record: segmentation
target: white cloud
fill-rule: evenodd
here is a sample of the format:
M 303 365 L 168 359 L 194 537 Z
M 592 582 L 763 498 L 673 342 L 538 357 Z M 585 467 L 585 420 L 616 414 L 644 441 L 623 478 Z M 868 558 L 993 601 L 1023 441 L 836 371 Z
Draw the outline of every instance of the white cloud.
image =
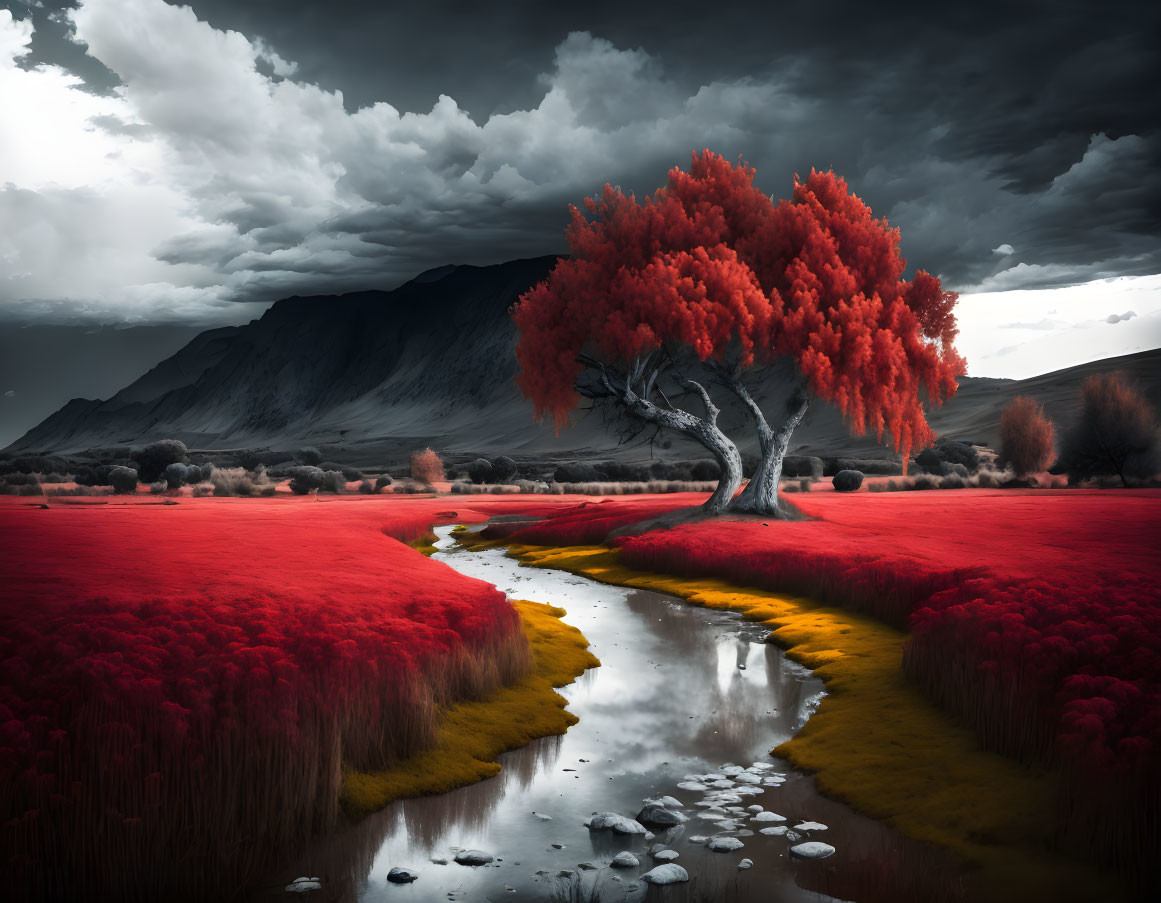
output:
M 791 173 L 831 165 L 860 176 L 852 185 L 903 230 L 903 247 L 915 266 L 938 270 L 932 261 L 970 258 L 981 276 L 964 288 L 966 310 L 990 292 L 1087 282 L 1142 268 L 1146 253 L 1117 231 L 1115 216 L 1149 150 L 1137 136 L 1094 136 L 1084 155 L 1038 198 L 1012 193 L 993 168 L 939 154 L 940 128 L 919 136 L 886 127 L 865 104 L 836 108 L 795 93 L 777 79 L 735 79 L 681 90 L 651 55 L 578 32 L 559 43 L 536 106 L 475 121 L 452 97 L 442 96 L 427 113 L 402 113 L 385 101 L 348 113 L 341 94 L 294 80 L 298 68 L 260 38 L 215 29 L 187 8 L 156 0 L 84 0 L 68 15 L 77 39 L 122 82 L 110 97 L 81 91 L 79 80 L 55 65 L 25 70 L 13 64 L 29 47 L 32 25 L 0 10 L 0 172 L 10 184 L 0 187 L 0 314 L 28 319 L 241 321 L 254 313 L 241 299 L 263 304 L 282 296 L 390 286 L 423 269 L 450 262 L 484 263 L 562 250 L 567 207 L 611 180 L 637 192 L 651 190 L 696 147 L 773 162 L 759 167 L 759 184 L 780 197 L 789 193 Z M 1079 265 L 1048 262 L 1033 255 L 1037 224 L 1070 222 L 1075 205 L 1092 211 L 1091 234 L 1112 236 L 1105 259 L 1069 254 Z M 1056 348 L 1076 313 L 1047 314 L 1036 304 L 1026 312 L 1004 302 L 1005 343 L 1028 348 L 1030 330 Z M 1154 303 L 1101 298 L 1100 314 L 1086 314 L 1125 347 L 1149 331 Z M 969 309 L 964 330 L 974 368 L 993 366 L 997 316 L 975 319 Z M 1141 319 L 1113 331 L 1100 317 L 1132 307 Z M 1112 253 L 1127 245 L 1137 258 Z
M 1023 378 L 1099 359 L 1161 347 L 1161 275 L 1100 280 L 1059 288 L 962 294 L 956 311 L 961 329 L 956 345 L 968 360 L 969 375 Z M 1112 308 L 1127 309 L 1127 314 L 1105 316 L 1102 312 Z M 1132 318 L 1131 325 L 1116 325 Z

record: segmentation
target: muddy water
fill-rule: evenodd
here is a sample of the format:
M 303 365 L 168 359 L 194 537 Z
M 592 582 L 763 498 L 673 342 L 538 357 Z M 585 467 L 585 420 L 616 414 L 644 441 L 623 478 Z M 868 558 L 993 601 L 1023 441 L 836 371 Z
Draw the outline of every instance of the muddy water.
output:
M 602 664 L 561 691 L 580 720 L 564 737 L 547 738 L 502 756 L 500 776 L 451 793 L 396 804 L 325 841 L 284 873 L 286 882 L 300 876 L 319 877 L 321 889 L 301 896 L 311 900 L 418 901 L 541 901 L 704 900 L 773 901 L 955 899 L 961 896 L 962 877 L 936 850 L 903 839 L 883 825 L 819 795 L 811 779 L 768 753 L 802 727 L 824 695 L 823 683 L 765 641 L 766 630 L 735 615 L 696 608 L 661 594 L 603 585 L 565 572 L 523 567 L 497 550 L 471 551 L 458 548 L 443 527 L 436 556 L 464 574 L 489 581 L 511 596 L 567 608 L 565 620 L 585 633 Z M 649 839 L 589 831 L 582 823 L 596 811 L 635 817 L 645 799 L 666 795 L 681 801 L 689 821 Z M 689 884 L 650 888 L 639 876 L 659 864 L 648 851 L 659 842 L 680 855 L 675 861 L 691 875 Z M 821 840 L 837 850 L 826 859 L 805 861 L 788 853 L 794 842 Z M 801 830 L 798 841 L 759 833 L 759 829 L 806 821 L 827 827 Z M 692 836 L 736 836 L 744 846 L 733 853 L 713 852 Z M 482 850 L 496 859 L 478 868 L 455 864 L 460 849 Z M 407 886 L 386 881 L 395 866 L 416 870 L 420 878 Z M 612 857 L 627 849 L 640 860 L 637 868 L 611 869 Z M 280 881 L 259 891 L 260 898 L 295 899 Z M 786 818 L 785 822 L 753 820 L 752 805 Z M 740 796 L 709 807 L 714 791 Z M 745 767 L 749 777 L 730 774 Z

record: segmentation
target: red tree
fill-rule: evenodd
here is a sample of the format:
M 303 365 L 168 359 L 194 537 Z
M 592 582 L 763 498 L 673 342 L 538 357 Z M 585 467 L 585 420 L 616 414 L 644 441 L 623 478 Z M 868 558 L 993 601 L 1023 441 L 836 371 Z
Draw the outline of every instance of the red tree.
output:
M 795 178 L 792 200 L 781 202 L 754 232 L 740 239 L 739 255 L 750 263 L 773 307 L 769 343 L 756 351 L 760 360 L 790 359 L 799 382 L 778 431 L 771 427 L 734 370 L 725 382 L 750 409 L 757 423 L 763 454 L 759 468 L 734 507 L 777 516 L 780 508 L 777 493 L 783 457 L 813 394 L 838 407 L 853 434 L 873 431 L 879 440 L 889 430 L 895 447 L 906 458 L 913 447 L 923 447 L 934 438 L 925 418 L 924 402 L 938 406 L 957 390 L 956 376 L 964 372 L 964 361 L 954 349 L 956 293 L 943 291 L 938 278 L 920 270 L 912 281 L 902 279 L 907 263 L 898 250 L 900 235 L 849 190 L 845 181 L 833 173 L 813 171 L 804 183 Z
M 1051 421 L 1045 416 L 1042 406 L 1032 399 L 1024 396 L 1018 396 L 1003 409 L 1000 422 L 1001 457 L 1011 466 L 1018 476 L 1045 470 L 1052 462 L 1054 452 L 1055 430 Z
M 717 490 L 705 505 L 718 511 L 730 501 L 741 482 L 741 457 L 735 445 L 717 426 L 718 410 L 705 386 L 680 374 L 676 361 L 683 353 L 704 361 L 723 356 L 728 347 L 735 347 L 741 365 L 752 364 L 755 347 L 767 345 L 772 307 L 750 268 L 733 249 L 739 229 L 751 231 L 773 212 L 773 202 L 750 184 L 753 171 L 734 167 L 707 152 L 688 175 L 673 169 L 667 184 L 642 203 L 607 184 L 600 198 L 585 199 L 587 215 L 574 206 L 566 235 L 573 255 L 558 262 L 548 279 L 524 294 L 512 311 L 521 336 L 516 352 L 522 368 L 516 382 L 534 402 L 537 416 L 552 413 L 559 429 L 582 394 L 610 402 L 640 423 L 673 429 L 703 444 L 717 460 L 723 473 Z M 676 406 L 665 391 L 666 379 L 699 398 L 705 412 L 701 417 Z M 725 193 L 734 204 L 727 209 L 713 202 L 711 180 L 719 173 L 732 181 Z M 689 191 L 677 192 L 679 180 L 712 196 L 702 201 Z M 595 378 L 580 380 L 587 367 Z M 714 167 L 698 166 L 701 160 L 713 162 Z
M 585 200 L 591 219 L 574 207 L 567 236 L 573 256 L 558 263 L 548 279 L 525 294 L 512 311 L 519 329 L 520 388 L 535 402 L 537 416 L 552 412 L 559 428 L 578 401 L 578 380 L 587 365 L 599 373 L 598 380 L 583 387 L 586 395 L 612 400 L 638 420 L 679 430 L 703 443 L 722 465 L 723 479 L 707 507 L 724 508 L 740 483 L 740 460 L 735 446 L 717 427 L 718 410 L 702 384 L 683 378 L 679 383 L 702 398 L 707 414 L 700 418 L 673 407 L 658 378 L 684 348 L 696 355 L 751 410 L 764 453 L 757 473 L 733 506 L 776 516 L 781 512 L 777 491 L 783 457 L 812 392 L 839 407 L 854 432 L 890 430 L 898 450 L 932 439 L 923 412 L 923 396 L 936 405 L 953 393 L 964 364 L 953 349 L 955 294 L 943 292 L 937 279 L 921 271 L 911 283 L 901 279 L 906 263 L 898 252 L 899 232 L 872 218 L 870 210 L 834 174 L 813 172 L 805 184 L 796 180 L 793 200 L 777 206 L 753 185 L 754 170 L 705 151 L 693 155 L 690 171 L 671 170 L 667 184 L 642 204 L 608 185 L 599 199 Z M 776 433 L 742 381 L 750 367 L 789 357 L 800 380 L 789 414 Z

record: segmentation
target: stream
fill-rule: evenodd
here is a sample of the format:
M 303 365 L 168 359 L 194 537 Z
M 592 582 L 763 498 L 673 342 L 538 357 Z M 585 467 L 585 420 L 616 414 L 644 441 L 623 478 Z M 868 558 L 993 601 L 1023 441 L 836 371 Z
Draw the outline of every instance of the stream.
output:
M 438 796 L 401 801 L 317 844 L 289 875 L 319 877 L 321 888 L 300 895 L 272 885 L 257 894 L 258 899 L 360 900 L 369 903 L 418 903 L 422 901 L 556 901 L 715 900 L 814 901 L 845 899 L 899 901 L 901 885 L 923 893 L 901 875 L 920 872 L 942 900 L 956 898 L 957 872 L 936 849 L 903 838 L 888 827 L 819 794 L 812 778 L 769 753 L 803 727 L 825 694 L 822 682 L 766 641 L 767 629 L 731 613 L 698 608 L 663 594 L 608 585 L 566 572 L 522 566 L 498 549 L 473 551 L 457 546 L 449 527 L 439 527 L 436 557 L 466 575 L 486 580 L 510 596 L 566 608 L 565 622 L 582 630 L 602 664 L 559 691 L 580 720 L 564 736 L 541 739 L 499 757 L 503 770 L 497 777 Z M 585 827 L 594 813 L 616 813 L 634 820 L 647 799 L 673 797 L 688 820 L 669 829 L 651 826 L 652 839 Z M 664 888 L 647 884 L 640 876 L 664 862 L 650 853 L 671 849 L 691 880 Z M 835 850 L 823 859 L 805 859 L 790 853 L 792 845 L 820 841 Z M 484 866 L 459 865 L 454 858 L 460 850 L 480 850 L 495 858 Z M 735 837 L 742 847 L 726 853 L 708 849 L 706 838 Z M 386 879 L 393 866 L 419 874 L 411 884 L 395 884 Z M 617 853 L 631 852 L 640 865 L 621 869 L 609 865 Z

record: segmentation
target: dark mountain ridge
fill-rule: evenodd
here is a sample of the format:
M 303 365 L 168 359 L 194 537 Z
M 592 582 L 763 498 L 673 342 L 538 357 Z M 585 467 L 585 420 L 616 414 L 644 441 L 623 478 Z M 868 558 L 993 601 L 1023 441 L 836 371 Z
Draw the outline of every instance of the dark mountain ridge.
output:
M 452 453 L 610 454 L 616 444 L 599 415 L 574 415 L 575 425 L 556 435 L 551 425 L 533 424 L 531 407 L 514 386 L 516 332 L 507 311 L 523 291 L 545 277 L 557 258 L 542 257 L 483 267 L 449 265 L 430 270 L 394 290 L 286 298 L 246 325 L 208 330 L 108 400 L 74 399 L 7 448 L 9 453 L 75 452 L 176 437 L 199 449 L 294 448 L 309 444 L 342 447 L 354 460 L 396 455 L 427 445 Z M 1156 406 L 1161 402 L 1161 349 L 1076 366 L 1022 381 L 963 377 L 957 396 L 929 416 L 936 433 L 994 445 L 1001 408 L 1019 393 L 1037 398 L 1061 427 L 1076 415 L 1080 382 L 1091 373 L 1124 369 Z M 816 402 L 793 439 L 796 452 L 884 456 L 890 453 L 871 436 L 851 438 L 835 409 Z M 746 450 L 752 450 L 752 432 L 736 412 L 727 418 Z M 676 441 L 672 453 L 700 458 L 700 448 Z M 770 411 L 778 408 L 777 386 L 767 393 Z M 618 454 L 648 454 L 633 445 Z

